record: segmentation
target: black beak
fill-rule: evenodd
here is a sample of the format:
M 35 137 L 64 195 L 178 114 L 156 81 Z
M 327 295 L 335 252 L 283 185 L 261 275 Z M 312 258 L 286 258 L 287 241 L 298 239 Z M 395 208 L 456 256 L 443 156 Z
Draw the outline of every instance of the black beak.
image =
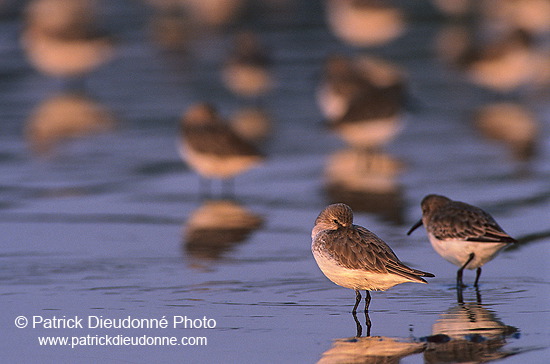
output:
M 422 219 L 421 219 L 411 227 L 407 233 L 407 235 L 409 235 L 417 228 L 422 225 Z

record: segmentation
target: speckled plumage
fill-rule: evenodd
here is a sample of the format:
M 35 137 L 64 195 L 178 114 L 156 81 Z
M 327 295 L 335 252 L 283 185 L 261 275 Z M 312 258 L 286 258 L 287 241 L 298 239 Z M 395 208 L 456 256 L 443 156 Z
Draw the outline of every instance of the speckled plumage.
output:
M 516 242 L 516 240 L 510 237 L 497 223 L 492 216 L 479 208 L 459 201 L 453 201 L 443 196 L 429 195 L 422 203 L 423 216 L 422 220 L 428 232 L 432 234 L 439 240 L 452 239 L 460 239 L 479 242 Z
M 363 227 L 353 224 L 353 212 L 349 206 L 341 203 L 330 205 L 322 211 L 316 220 L 312 233 L 312 252 L 320 268 L 329 279 L 340 286 L 353 289 L 358 293 L 359 290 L 385 290 L 401 283 L 410 282 L 427 283 L 422 277 L 433 277 L 433 274 L 406 267 L 397 257 L 388 245 L 373 233 Z
M 181 121 L 180 138 L 180 154 L 184 160 L 202 175 L 208 178 L 230 178 L 259 164 L 264 158 L 257 148 L 236 134 L 218 115 L 214 108 L 207 104 L 198 104 L 189 108 Z
M 461 267 L 457 273 L 457 284 L 461 285 L 463 269 L 478 269 L 475 284 L 477 285 L 482 265 L 489 261 L 502 249 L 508 244 L 517 242 L 514 238 L 510 237 L 497 223 L 491 215 L 479 208 L 460 201 L 455 201 L 443 196 L 431 194 L 425 197 L 421 202 L 422 214 L 422 219 L 409 230 L 408 235 L 419 226 L 424 225 L 431 243 L 434 248 L 443 258 L 456 265 Z

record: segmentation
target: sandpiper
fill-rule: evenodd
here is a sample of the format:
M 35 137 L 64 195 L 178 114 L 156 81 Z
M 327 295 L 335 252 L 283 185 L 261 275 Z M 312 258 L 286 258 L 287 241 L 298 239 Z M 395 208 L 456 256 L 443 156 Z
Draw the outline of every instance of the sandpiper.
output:
M 89 0 L 34 0 L 28 3 L 25 14 L 25 24 L 21 36 L 22 45 L 28 58 L 35 68 L 47 75 L 58 77 L 77 77 L 87 74 L 112 58 L 115 50 L 115 45 L 111 37 L 100 31 L 96 20 L 97 13 L 96 2 Z
M 462 275 L 465 268 L 472 270 L 477 268 L 474 286 L 478 286 L 482 266 L 495 257 L 497 253 L 510 243 L 518 242 L 506 233 L 488 213 L 479 208 L 463 202 L 455 201 L 441 195 L 429 194 L 421 201 L 422 219 L 412 226 L 407 235 L 411 234 L 416 228 L 423 224 L 427 230 L 428 236 L 434 250 L 446 260 L 460 267 L 457 272 L 457 287 L 462 288 Z
M 401 130 L 403 126 L 403 120 L 402 115 L 405 107 L 406 95 L 406 79 L 402 71 L 397 67 L 383 60 L 368 56 L 352 59 L 341 56 L 334 56 L 327 59 L 324 76 L 316 93 L 317 101 L 331 128 L 345 141 L 351 146 L 361 150 L 378 148 L 392 140 Z
M 410 282 L 427 283 L 422 277 L 433 277 L 433 274 L 410 268 L 401 263 L 389 246 L 376 235 L 363 227 L 353 224 L 353 211 L 347 204 L 337 203 L 328 206 L 321 212 L 315 221 L 315 225 L 312 231 L 312 253 L 321 271 L 334 283 L 343 287 L 354 289 L 356 293 L 356 301 L 352 312 L 355 313 L 361 300 L 360 290 L 366 290 L 365 305 L 365 312 L 368 312 L 371 297 L 369 291 L 386 290 L 400 283 Z
M 189 107 L 181 121 L 179 152 L 184 160 L 203 177 L 227 180 L 257 165 L 264 160 L 264 156 L 251 144 L 236 134 L 220 117 L 214 107 L 206 103 L 200 103 Z
M 255 33 L 249 32 L 242 32 L 236 35 L 234 42 L 234 47 L 222 70 L 222 77 L 226 87 L 239 96 L 251 98 L 261 96 L 271 89 L 273 85 L 273 79 L 270 68 L 271 62 L 270 56 L 265 48 L 260 42 L 259 38 Z
M 333 34 L 341 40 L 349 45 L 357 47 L 379 46 L 387 43 L 397 38 L 405 31 L 407 26 L 404 11 L 398 7 L 390 6 L 385 1 L 373 0 L 325 0 L 325 11 L 329 28 Z

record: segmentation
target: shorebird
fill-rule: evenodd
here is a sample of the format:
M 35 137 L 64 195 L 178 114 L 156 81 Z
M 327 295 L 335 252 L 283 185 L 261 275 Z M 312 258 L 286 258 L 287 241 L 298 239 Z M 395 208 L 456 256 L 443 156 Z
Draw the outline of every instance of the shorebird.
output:
M 235 133 L 220 117 L 214 107 L 206 103 L 200 103 L 190 107 L 186 112 L 181 121 L 179 152 L 184 160 L 203 177 L 213 179 L 213 178 L 227 180 L 257 165 L 264 160 L 264 156 L 251 144 Z
M 548 54 L 537 46 L 534 36 L 528 32 L 521 29 L 516 29 L 487 34 L 481 29 L 466 29 L 462 27 L 451 26 L 441 33 L 437 40 L 438 53 L 445 62 L 461 71 L 471 82 L 483 87 L 500 92 L 509 92 L 525 86 L 542 86 L 548 84 Z
M 475 113 L 474 120 L 475 126 L 480 130 L 483 135 L 489 139 L 501 142 L 511 150 L 513 157 L 519 160 L 530 160 L 536 153 L 538 139 L 540 136 L 540 124 L 535 115 L 522 105 L 514 103 L 507 103 L 501 102 L 483 106 Z
M 330 128 L 352 147 L 363 150 L 377 148 L 389 142 L 400 132 L 403 126 L 402 115 L 405 107 L 406 95 L 406 80 L 402 71 L 397 67 L 383 60 L 368 56 L 352 59 L 341 56 L 334 56 L 327 59 L 324 75 L 317 90 L 316 98 L 323 115 L 327 118 Z
M 474 286 L 478 286 L 479 279 L 483 265 L 494 258 L 499 251 L 509 244 L 518 242 L 506 233 L 488 213 L 479 208 L 460 201 L 454 201 L 441 195 L 429 194 L 421 201 L 422 219 L 412 226 L 407 235 L 411 234 L 417 227 L 424 225 L 427 231 L 429 239 L 435 251 L 446 260 L 460 267 L 457 272 L 457 288 L 462 287 L 462 277 L 464 269 L 477 269 Z
M 355 290 L 356 296 L 356 301 L 352 312 L 355 313 L 362 297 L 359 290 L 366 290 L 365 303 L 365 312 L 368 312 L 371 297 L 369 291 L 386 290 L 398 284 L 408 282 L 427 283 L 422 277 L 433 277 L 433 274 L 410 268 L 403 264 L 388 245 L 373 233 L 361 226 L 353 224 L 353 211 L 348 205 L 341 203 L 328 205 L 319 215 L 312 230 L 312 253 L 321 271 L 334 283 L 343 287 Z
M 329 28 L 334 35 L 349 45 L 359 47 L 378 46 L 383 45 L 395 39 L 404 33 L 407 26 L 403 10 L 397 7 L 389 6 L 387 2 L 376 0 L 327 0 L 325 3 L 325 11 Z
M 72 77 L 85 75 L 106 62 L 112 58 L 115 50 L 114 41 L 108 36 L 99 31 L 96 19 L 96 2 L 89 0 L 34 0 L 26 7 L 25 18 L 25 24 L 21 37 L 22 45 L 29 60 L 35 68 L 46 75 L 58 77 Z
M 270 69 L 271 61 L 267 51 L 260 42 L 259 38 L 254 32 L 240 32 L 235 38 L 234 43 L 234 47 L 222 70 L 222 77 L 226 87 L 238 96 L 253 98 L 265 94 L 273 85 L 273 78 Z

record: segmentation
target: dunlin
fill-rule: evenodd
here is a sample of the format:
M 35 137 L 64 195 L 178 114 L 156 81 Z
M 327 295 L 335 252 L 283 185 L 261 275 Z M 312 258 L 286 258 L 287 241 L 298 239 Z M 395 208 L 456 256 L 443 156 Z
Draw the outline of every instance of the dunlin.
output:
M 403 10 L 397 7 L 389 6 L 386 1 L 372 0 L 327 0 L 325 3 L 325 11 L 329 27 L 333 34 L 349 45 L 358 47 L 377 46 L 383 45 L 393 40 L 402 34 L 406 28 L 406 22 Z
M 28 58 L 35 68 L 47 75 L 59 77 L 68 77 L 81 76 L 91 71 L 110 60 L 114 53 L 115 46 L 112 39 L 99 31 L 95 16 L 97 15 L 95 2 L 90 0 L 34 0 L 26 7 L 25 18 L 25 24 L 21 37 L 22 45 Z
M 256 34 L 251 32 L 243 32 L 236 35 L 234 43 L 234 48 L 223 68 L 222 73 L 223 80 L 228 88 L 237 95 L 245 97 L 256 97 L 265 94 L 273 85 L 272 75 L 270 71 L 271 60 L 266 50 L 262 45 Z
M 509 244 L 518 242 L 506 233 L 488 213 L 479 208 L 463 202 L 455 201 L 443 196 L 431 194 L 425 197 L 421 202 L 422 218 L 408 231 L 408 235 L 423 223 L 427 231 L 429 239 L 435 251 L 448 261 L 460 267 L 457 273 L 457 287 L 462 287 L 462 275 L 465 268 L 472 270 L 477 268 L 474 286 L 477 286 L 483 265 L 494 258 L 499 251 Z
M 470 81 L 480 86 L 501 92 L 512 91 L 521 87 L 536 85 L 542 86 L 548 83 L 548 56 L 543 50 L 538 48 L 533 36 L 522 29 L 498 32 L 489 36 L 482 30 L 473 30 L 453 26 L 443 31 L 438 38 L 437 44 L 438 52 L 441 58 L 464 73 Z
M 365 312 L 367 312 L 371 298 L 369 290 L 386 290 L 400 283 L 410 282 L 427 283 L 422 277 L 433 277 L 433 274 L 410 268 L 401 263 L 395 254 L 388 245 L 373 233 L 363 227 L 353 224 L 353 211 L 347 204 L 337 203 L 328 206 L 321 212 L 315 221 L 315 225 L 312 231 L 312 253 L 321 271 L 333 282 L 338 285 L 355 290 L 356 294 L 356 301 L 352 312 L 355 313 L 361 300 L 360 290 L 366 290 L 365 305 Z
M 519 104 L 500 102 L 486 105 L 479 109 L 474 116 L 474 123 L 484 136 L 490 139 L 501 142 L 511 150 L 513 157 L 519 160 L 528 160 L 535 156 L 538 139 L 540 136 L 540 126 L 535 114 L 531 112 L 525 107 Z
M 406 80 L 402 71 L 397 67 L 383 60 L 371 57 L 363 57 L 353 60 L 340 56 L 334 56 L 327 60 L 324 77 L 317 92 L 317 101 L 323 113 L 328 119 L 330 127 L 351 146 L 358 149 L 371 149 L 379 147 L 393 139 L 401 131 L 403 124 L 402 115 L 406 99 Z
M 264 160 L 264 156 L 251 144 L 236 134 L 222 119 L 211 105 L 204 103 L 200 103 L 189 108 L 181 120 L 180 153 L 184 160 L 203 177 L 227 180 L 257 165 Z

